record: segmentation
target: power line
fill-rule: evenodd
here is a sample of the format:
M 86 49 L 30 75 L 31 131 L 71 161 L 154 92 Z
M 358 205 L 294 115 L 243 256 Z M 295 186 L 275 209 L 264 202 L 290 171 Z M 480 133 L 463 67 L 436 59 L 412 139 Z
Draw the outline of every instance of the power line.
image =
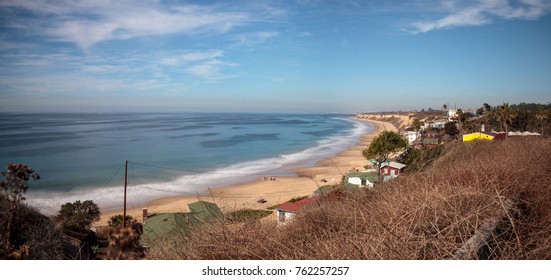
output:
M 122 164 L 121 163 L 116 171 L 111 177 L 105 184 L 106 185 L 108 185 L 118 173 L 122 167 L 124 165 Z
M 198 173 L 202 173 L 206 171 L 191 170 L 187 169 L 181 169 L 170 167 L 166 167 L 155 165 L 142 163 L 134 162 L 130 162 L 129 160 L 129 163 L 136 165 L 138 165 L 155 168 L 160 169 L 170 170 L 177 171 L 187 172 Z
M 134 162 L 130 162 L 129 160 L 129 163 L 133 164 L 138 165 L 155 168 L 160 169 L 168 170 L 185 172 L 192 173 L 198 173 L 196 174 L 205 173 L 209 171 L 207 170 L 201 170 L 183 169 L 168 167 L 161 166 L 149 164 Z M 296 172 L 256 172 L 252 173 L 248 173 L 243 175 L 253 175 L 257 176 L 269 174 L 272 175 L 289 175 Z M 222 174 L 236 175 L 235 174 L 237 173 L 233 172 L 229 172 L 221 171 L 220 170 L 215 172 Z

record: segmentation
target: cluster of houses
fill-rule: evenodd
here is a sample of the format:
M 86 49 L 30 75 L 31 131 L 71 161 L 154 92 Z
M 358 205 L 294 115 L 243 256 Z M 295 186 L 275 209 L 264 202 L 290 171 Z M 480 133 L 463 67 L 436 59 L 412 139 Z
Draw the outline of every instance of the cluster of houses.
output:
M 405 131 L 401 134 L 407 141 L 409 145 L 418 148 L 433 148 L 443 143 L 443 138 L 441 133 L 436 131 L 445 129 L 445 124 L 457 117 L 457 110 L 452 109 L 448 111 L 447 118 L 438 119 L 425 121 L 424 125 L 420 127 L 420 131 Z M 345 177 L 344 185 L 348 188 L 371 188 L 381 180 L 386 181 L 397 177 L 404 172 L 406 165 L 392 160 L 382 164 L 380 169 L 381 177 L 375 169 L 348 173 Z M 287 202 L 278 206 L 276 213 L 278 224 L 282 225 L 287 223 L 302 208 L 316 199 L 316 197 L 330 191 L 334 187 L 330 186 L 323 186 L 316 191 L 312 196 L 296 202 Z M 492 131 L 486 132 L 483 125 L 480 132 L 464 134 L 462 139 L 465 142 L 476 140 L 500 140 L 506 138 L 505 133 Z M 521 133 L 509 132 L 508 136 L 515 136 L 540 135 L 537 133 Z M 475 114 L 475 110 L 465 110 L 465 112 L 470 112 Z M 393 157 L 397 158 L 398 154 Z
M 381 164 L 380 172 L 380 176 L 376 169 L 372 169 L 361 171 L 351 172 L 345 175 L 344 180 L 344 187 L 350 190 L 356 190 L 362 188 L 373 188 L 375 184 L 379 183 L 381 180 L 386 181 L 396 178 L 405 171 L 406 165 L 392 160 L 390 160 Z M 331 192 L 336 186 L 325 185 L 317 189 L 312 196 L 295 202 L 286 202 L 276 207 L 276 216 L 278 225 L 285 225 L 305 206 L 311 203 L 319 197 Z

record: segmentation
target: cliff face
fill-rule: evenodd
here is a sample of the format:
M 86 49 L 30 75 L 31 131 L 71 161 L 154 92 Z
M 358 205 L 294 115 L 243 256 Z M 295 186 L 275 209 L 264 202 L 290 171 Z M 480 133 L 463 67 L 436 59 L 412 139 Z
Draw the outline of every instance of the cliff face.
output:
M 368 113 L 358 114 L 355 118 L 362 119 L 370 119 L 379 121 L 383 121 L 392 123 L 398 130 L 402 130 L 406 127 L 411 124 L 414 117 L 414 113 L 400 112 L 395 113 Z

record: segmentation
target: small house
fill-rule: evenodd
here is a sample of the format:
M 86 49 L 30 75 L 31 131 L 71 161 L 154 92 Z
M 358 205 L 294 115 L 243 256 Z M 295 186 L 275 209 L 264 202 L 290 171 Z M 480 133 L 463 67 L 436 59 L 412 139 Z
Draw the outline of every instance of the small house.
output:
M 373 184 L 379 181 L 377 172 L 352 172 L 345 175 L 347 185 L 354 185 L 358 187 L 373 187 Z M 385 164 L 384 162 L 383 165 Z
M 492 140 L 496 137 L 495 136 L 487 133 L 481 132 L 476 132 L 474 133 L 464 134 L 463 137 L 463 142 L 465 142 L 477 140 Z
M 381 173 L 385 179 L 385 180 L 390 179 L 392 179 L 398 177 L 404 170 L 407 165 L 393 161 L 388 163 L 383 163 L 383 164 L 381 168 Z
M 143 232 L 143 240 L 146 242 L 163 236 L 165 237 L 173 235 L 179 232 L 188 232 L 190 228 L 190 224 L 192 223 L 191 213 L 177 212 L 179 213 L 156 213 L 148 215 L 144 221 Z
M 433 131 L 429 131 L 424 134 L 424 136 L 422 140 L 422 147 L 426 147 L 431 148 L 438 146 L 442 141 L 441 142 L 441 137 L 440 133 Z
M 215 219 L 220 219 L 224 217 L 224 215 L 216 204 L 204 201 L 198 201 L 187 205 L 191 212 L 163 213 L 155 213 L 149 214 L 146 208 L 143 209 L 143 236 L 145 242 L 155 239 L 162 236 L 168 236 L 180 233 L 189 233 L 195 225 Z
M 224 217 L 223 213 L 221 211 L 218 206 L 214 203 L 203 201 L 199 201 L 192 203 L 188 204 L 188 207 L 195 218 L 201 221 L 207 221 L 211 219 L 220 219 Z
M 289 222 L 293 217 L 295 215 L 306 205 L 312 201 L 313 199 L 311 196 L 310 198 L 306 198 L 295 202 L 286 202 L 278 206 L 277 207 L 276 216 L 277 214 L 277 221 L 278 225 L 283 225 Z
M 403 134 L 406 139 L 410 145 L 411 145 L 416 142 L 419 137 L 419 133 L 418 133 L 414 131 L 408 131 Z

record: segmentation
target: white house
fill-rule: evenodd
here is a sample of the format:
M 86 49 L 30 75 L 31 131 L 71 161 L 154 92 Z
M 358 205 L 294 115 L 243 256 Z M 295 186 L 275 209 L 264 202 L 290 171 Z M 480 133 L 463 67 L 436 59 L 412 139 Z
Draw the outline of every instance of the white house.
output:
M 378 174 L 375 172 L 354 172 L 346 174 L 347 183 L 351 185 L 354 185 L 358 187 L 373 187 L 373 183 L 378 182 Z
M 417 132 L 413 131 L 407 131 L 403 134 L 406 139 L 410 145 L 414 143 L 419 138 L 419 134 Z
M 457 116 L 457 110 L 455 109 L 450 109 L 448 112 L 448 117 L 449 119 L 456 118 Z
M 276 212 L 278 225 L 284 225 L 290 221 L 291 219 L 292 221 L 293 216 L 300 211 L 300 209 L 313 200 L 312 196 L 311 198 L 306 198 L 299 201 L 293 202 L 286 202 L 278 206 L 277 205 L 277 210 Z
M 436 121 L 431 124 L 431 127 L 440 129 L 444 129 L 445 127 L 446 121 Z

